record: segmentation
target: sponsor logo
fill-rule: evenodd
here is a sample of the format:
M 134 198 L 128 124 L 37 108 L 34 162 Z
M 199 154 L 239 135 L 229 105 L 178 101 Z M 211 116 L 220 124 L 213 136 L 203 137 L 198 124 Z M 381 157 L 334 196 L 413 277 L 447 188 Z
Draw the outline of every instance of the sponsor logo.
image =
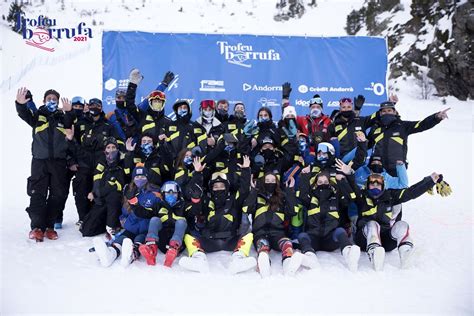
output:
M 225 92 L 224 81 L 222 80 L 201 80 L 200 82 L 201 86 L 199 90 L 199 91 L 218 92 Z
M 244 90 L 242 91 L 261 91 L 268 92 L 277 91 L 281 91 L 283 87 L 279 86 L 260 85 L 253 84 L 243 83 L 242 89 Z
M 112 78 L 111 78 L 107 80 L 104 84 L 105 89 L 109 91 L 110 91 L 114 90 L 117 86 L 117 80 Z
M 377 83 L 371 82 L 370 87 L 368 87 L 364 88 L 364 90 L 373 92 L 374 94 L 378 96 L 382 96 L 385 92 L 385 86 L 381 83 Z
M 71 39 L 78 42 L 87 41 L 88 38 L 93 38 L 93 36 L 91 28 L 86 27 L 86 23 L 81 22 L 74 28 L 67 28 L 57 27 L 57 23 L 56 19 L 40 15 L 35 19 L 26 18 L 23 14 L 16 13 L 15 32 L 21 32 L 22 36 L 25 40 L 26 44 L 49 52 L 54 52 L 56 49 L 50 46 L 54 43 L 50 42 L 53 38 L 58 40 L 65 39 Z
M 301 93 L 307 93 L 309 90 L 308 86 L 304 85 L 300 85 L 298 88 L 298 91 Z
M 224 56 L 224 57 L 229 63 L 248 68 L 250 68 L 253 66 L 249 63 L 254 60 L 271 61 L 277 61 L 281 59 L 280 54 L 273 49 L 269 49 L 268 51 L 262 52 L 255 51 L 251 45 L 246 45 L 239 43 L 236 45 L 231 45 L 226 41 L 217 41 L 216 44 L 218 45 L 220 54 Z
M 319 93 L 320 92 L 354 92 L 354 88 L 352 87 L 337 87 L 331 86 L 333 87 L 326 86 L 322 86 L 316 87 L 308 86 L 303 84 L 303 85 L 298 86 L 298 90 L 300 93 L 315 92 Z
M 263 108 L 263 106 L 270 107 L 279 107 L 280 105 L 281 104 L 277 102 L 277 99 L 269 99 L 262 97 L 257 101 Z

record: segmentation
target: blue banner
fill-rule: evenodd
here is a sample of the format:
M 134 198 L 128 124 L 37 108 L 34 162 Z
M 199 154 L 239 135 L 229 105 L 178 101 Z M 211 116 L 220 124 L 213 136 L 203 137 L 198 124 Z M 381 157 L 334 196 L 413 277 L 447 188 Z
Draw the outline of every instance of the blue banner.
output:
M 240 101 L 246 104 L 247 118 L 255 118 L 258 110 L 261 106 L 267 106 L 272 109 L 274 120 L 281 118 L 281 85 L 288 81 L 292 84 L 291 104 L 295 106 L 298 114 L 303 115 L 308 113 L 309 100 L 318 93 L 324 101 L 324 113 L 329 114 L 338 107 L 339 100 L 344 97 L 353 97 L 361 93 L 367 98 L 361 115 L 373 113 L 380 102 L 387 100 L 386 86 L 387 64 L 387 47 L 385 39 L 369 37 L 341 37 L 329 38 L 243 35 L 175 34 L 109 31 L 103 33 L 103 99 L 106 111 L 114 110 L 114 99 L 116 88 L 127 88 L 130 69 L 139 68 L 144 77 L 137 91 L 137 103 L 144 98 L 159 85 L 166 71 L 171 70 L 177 76 L 165 91 L 167 97 L 166 114 L 172 114 L 172 104 L 178 99 L 188 99 L 191 103 L 194 119 L 199 115 L 199 101 L 205 99 L 228 99 L 231 113 L 236 102 Z

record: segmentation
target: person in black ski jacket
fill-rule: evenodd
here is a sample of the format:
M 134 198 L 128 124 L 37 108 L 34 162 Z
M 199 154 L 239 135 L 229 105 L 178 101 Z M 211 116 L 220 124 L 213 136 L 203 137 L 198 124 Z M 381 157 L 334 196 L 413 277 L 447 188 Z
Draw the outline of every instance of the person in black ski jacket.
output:
M 31 220 L 29 238 L 38 241 L 43 241 L 45 234 L 48 239 L 57 239 L 58 235 L 54 228 L 54 223 L 59 214 L 64 208 L 67 196 L 69 180 L 67 173 L 67 156 L 71 148 L 70 141 L 66 139 L 66 130 L 71 128 L 73 121 L 72 106 L 68 99 L 62 98 L 63 110 L 58 109 L 60 95 L 57 91 L 50 89 L 45 92 L 42 106 L 34 114 L 28 107 L 27 88 L 20 88 L 17 93 L 15 105 L 19 117 L 33 128 L 33 133 L 31 175 L 27 181 L 27 192 L 30 197 L 30 204 L 26 210 Z

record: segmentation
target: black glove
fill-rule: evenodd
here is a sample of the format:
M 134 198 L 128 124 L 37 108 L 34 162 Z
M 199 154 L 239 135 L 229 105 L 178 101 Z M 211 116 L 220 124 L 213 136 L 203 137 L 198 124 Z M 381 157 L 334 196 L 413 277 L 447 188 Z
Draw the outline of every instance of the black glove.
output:
M 27 92 L 25 96 L 26 99 L 31 99 L 27 102 L 31 102 L 29 101 L 33 102 L 33 97 L 30 90 L 27 90 Z
M 291 85 L 289 82 L 285 82 L 282 86 L 282 98 L 284 99 L 288 99 L 292 90 Z
M 354 98 L 354 102 L 355 110 L 361 111 L 360 110 L 365 102 L 365 97 L 362 95 L 358 95 L 358 96 Z
M 137 192 L 138 194 L 137 190 L 131 189 L 129 185 L 126 185 L 124 189 L 124 195 L 127 200 L 132 200 L 135 196 L 136 198 Z
M 167 71 L 165 75 L 162 82 L 163 83 L 164 83 L 167 87 L 172 80 L 173 82 L 173 80 L 175 77 L 174 73 L 170 71 Z

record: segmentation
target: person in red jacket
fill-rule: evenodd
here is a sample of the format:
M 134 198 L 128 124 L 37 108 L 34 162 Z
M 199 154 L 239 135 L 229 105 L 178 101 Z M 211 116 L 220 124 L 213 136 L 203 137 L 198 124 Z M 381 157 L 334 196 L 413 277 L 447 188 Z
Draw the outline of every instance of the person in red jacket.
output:
M 329 142 L 330 139 L 328 131 L 328 127 L 331 122 L 331 119 L 323 113 L 323 101 L 319 94 L 315 94 L 309 101 L 309 114 L 302 116 L 297 116 L 296 120 L 299 131 L 309 136 L 310 144 L 310 151 L 314 153 L 314 150 L 320 142 Z M 289 97 L 292 89 L 290 83 L 286 83 L 282 85 L 282 92 L 283 96 L 282 107 L 284 108 L 289 105 Z

